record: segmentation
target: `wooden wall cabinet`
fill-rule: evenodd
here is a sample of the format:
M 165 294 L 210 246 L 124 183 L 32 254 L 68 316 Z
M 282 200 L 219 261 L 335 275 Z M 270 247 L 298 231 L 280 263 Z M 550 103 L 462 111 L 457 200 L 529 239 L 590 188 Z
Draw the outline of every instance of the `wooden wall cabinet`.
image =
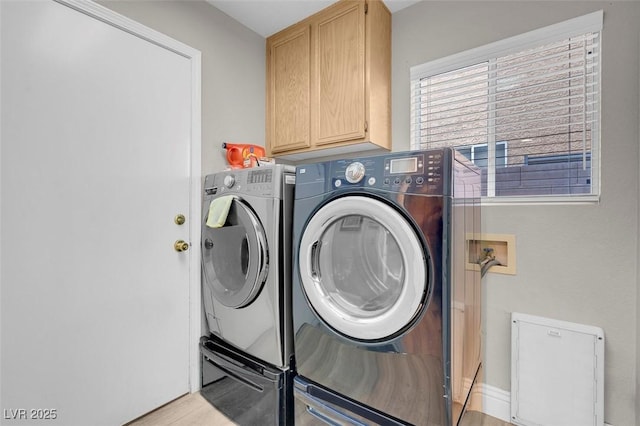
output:
M 391 148 L 391 15 L 381 0 L 342 0 L 267 39 L 267 155 L 293 160 L 297 160 L 366 150 Z

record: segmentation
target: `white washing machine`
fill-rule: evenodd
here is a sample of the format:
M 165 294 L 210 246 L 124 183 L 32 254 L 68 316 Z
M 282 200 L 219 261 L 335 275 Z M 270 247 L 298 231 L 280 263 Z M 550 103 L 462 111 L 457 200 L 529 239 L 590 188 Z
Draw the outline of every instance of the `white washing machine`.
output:
M 246 354 L 281 369 L 288 368 L 293 349 L 290 306 L 291 300 L 290 290 L 291 228 L 295 168 L 288 166 L 277 165 L 227 171 L 206 176 L 204 188 L 202 239 L 203 301 L 208 329 L 211 334 Z M 210 206 L 213 201 L 223 196 L 233 196 L 229 211 L 223 226 L 213 228 L 206 224 Z

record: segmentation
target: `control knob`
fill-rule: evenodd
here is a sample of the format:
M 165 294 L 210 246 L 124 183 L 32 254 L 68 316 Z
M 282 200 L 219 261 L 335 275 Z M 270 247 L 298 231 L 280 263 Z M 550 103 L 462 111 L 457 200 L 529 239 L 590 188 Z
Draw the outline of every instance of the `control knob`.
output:
M 224 178 L 223 182 L 226 187 L 229 188 L 233 187 L 233 186 L 235 183 L 235 177 L 232 175 L 226 175 Z
M 364 178 L 365 174 L 365 168 L 363 164 L 359 162 L 353 162 L 346 168 L 345 175 L 346 180 L 350 183 L 358 183 Z

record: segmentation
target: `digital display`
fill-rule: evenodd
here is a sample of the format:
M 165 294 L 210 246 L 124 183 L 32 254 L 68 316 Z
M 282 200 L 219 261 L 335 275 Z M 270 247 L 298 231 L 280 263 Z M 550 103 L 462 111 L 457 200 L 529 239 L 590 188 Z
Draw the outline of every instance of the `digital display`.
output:
M 413 173 L 417 172 L 417 157 L 408 158 L 394 159 L 390 160 L 390 174 L 396 174 Z
M 248 182 L 249 184 L 260 183 L 270 183 L 272 180 L 272 169 L 266 169 L 268 170 L 253 171 L 249 174 L 249 178 Z

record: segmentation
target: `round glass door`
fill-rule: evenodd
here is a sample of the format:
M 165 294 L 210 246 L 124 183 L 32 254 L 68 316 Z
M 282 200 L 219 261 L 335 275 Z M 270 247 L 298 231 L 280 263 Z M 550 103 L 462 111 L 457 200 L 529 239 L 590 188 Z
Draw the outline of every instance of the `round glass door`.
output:
M 205 276 L 205 283 L 210 286 L 215 298 L 223 305 L 234 308 L 241 308 L 251 303 L 260 291 L 266 279 L 268 270 L 268 250 L 265 234 L 262 226 L 253 212 L 244 202 L 237 198 L 232 203 L 224 227 L 212 228 L 206 225 L 206 217 L 203 225 L 202 246 L 203 271 Z
M 394 335 L 405 328 L 417 315 L 428 289 L 426 257 L 419 239 L 411 226 L 401 214 L 385 203 L 369 197 L 359 196 L 347 196 L 330 202 L 321 208 L 310 220 L 301 239 L 299 266 L 303 287 L 309 302 L 318 315 L 331 327 L 348 337 L 361 340 L 380 340 Z

